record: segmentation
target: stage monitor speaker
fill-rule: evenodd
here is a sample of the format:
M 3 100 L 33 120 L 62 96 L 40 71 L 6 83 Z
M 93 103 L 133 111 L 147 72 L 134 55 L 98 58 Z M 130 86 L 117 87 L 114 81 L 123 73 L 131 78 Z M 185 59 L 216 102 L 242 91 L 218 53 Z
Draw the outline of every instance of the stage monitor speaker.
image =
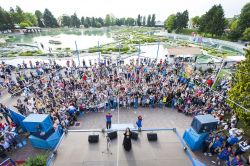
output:
M 136 132 L 131 131 L 131 139 L 136 140 L 138 139 L 138 133 Z
M 108 136 L 111 140 L 117 138 L 117 131 L 114 131 L 107 133 Z
M 99 135 L 91 134 L 93 135 L 89 135 L 88 138 L 89 143 L 97 143 L 99 140 Z
M 148 142 L 149 141 L 157 141 L 157 133 L 147 133 Z

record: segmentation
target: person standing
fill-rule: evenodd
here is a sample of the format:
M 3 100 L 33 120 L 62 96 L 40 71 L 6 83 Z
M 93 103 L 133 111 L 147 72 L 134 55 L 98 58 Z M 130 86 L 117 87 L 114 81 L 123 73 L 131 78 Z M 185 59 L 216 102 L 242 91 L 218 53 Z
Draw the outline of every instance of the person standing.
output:
M 125 150 L 128 151 L 130 151 L 132 146 L 131 142 L 131 138 L 132 134 L 129 128 L 126 128 L 124 135 L 123 145 Z
M 138 128 L 138 131 L 141 131 L 142 123 L 142 116 L 140 115 L 139 114 L 136 124 Z
M 106 116 L 106 128 L 109 129 L 111 128 L 112 118 L 111 112 L 110 114 L 109 112 Z

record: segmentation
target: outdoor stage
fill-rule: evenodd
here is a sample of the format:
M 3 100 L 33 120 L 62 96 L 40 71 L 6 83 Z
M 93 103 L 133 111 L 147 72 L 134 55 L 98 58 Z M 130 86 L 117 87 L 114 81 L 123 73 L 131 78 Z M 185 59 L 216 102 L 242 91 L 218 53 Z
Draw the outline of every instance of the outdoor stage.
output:
M 99 143 L 88 143 L 88 135 L 93 134 L 93 132 L 75 131 L 69 131 L 69 133 L 63 137 L 62 141 L 59 145 L 55 159 L 52 161 L 51 165 L 58 166 L 72 166 L 70 165 L 79 166 L 145 166 L 160 166 L 164 165 L 179 166 L 191 166 L 192 162 L 189 157 L 176 133 L 172 130 L 164 130 L 160 131 L 155 131 L 158 136 L 158 140 L 155 142 L 149 142 L 147 138 L 147 133 L 151 131 L 142 131 L 138 136 L 138 140 L 132 140 L 132 148 L 130 152 L 125 151 L 122 144 L 123 138 L 123 131 L 118 131 L 118 137 L 111 141 L 110 150 L 112 152 L 112 156 L 101 152 L 106 151 L 107 143 L 105 135 L 101 132 L 95 132 L 95 134 L 99 134 Z

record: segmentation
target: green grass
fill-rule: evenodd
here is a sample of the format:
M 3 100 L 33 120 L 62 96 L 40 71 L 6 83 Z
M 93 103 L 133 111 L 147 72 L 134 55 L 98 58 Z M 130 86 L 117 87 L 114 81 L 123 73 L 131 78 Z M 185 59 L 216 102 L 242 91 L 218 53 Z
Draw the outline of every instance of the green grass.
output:
M 44 53 L 40 50 L 35 50 L 37 51 L 28 51 L 22 52 L 18 55 L 21 56 L 35 56 L 43 54 Z

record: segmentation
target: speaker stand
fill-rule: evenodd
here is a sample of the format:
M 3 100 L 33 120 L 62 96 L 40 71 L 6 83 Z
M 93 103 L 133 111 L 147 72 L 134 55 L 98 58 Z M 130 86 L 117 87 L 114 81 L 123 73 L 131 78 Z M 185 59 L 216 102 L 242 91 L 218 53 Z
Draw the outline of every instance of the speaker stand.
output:
M 102 154 L 112 155 L 112 152 L 110 150 L 111 139 L 107 136 L 106 137 L 107 141 L 107 145 L 106 150 L 102 151 Z

